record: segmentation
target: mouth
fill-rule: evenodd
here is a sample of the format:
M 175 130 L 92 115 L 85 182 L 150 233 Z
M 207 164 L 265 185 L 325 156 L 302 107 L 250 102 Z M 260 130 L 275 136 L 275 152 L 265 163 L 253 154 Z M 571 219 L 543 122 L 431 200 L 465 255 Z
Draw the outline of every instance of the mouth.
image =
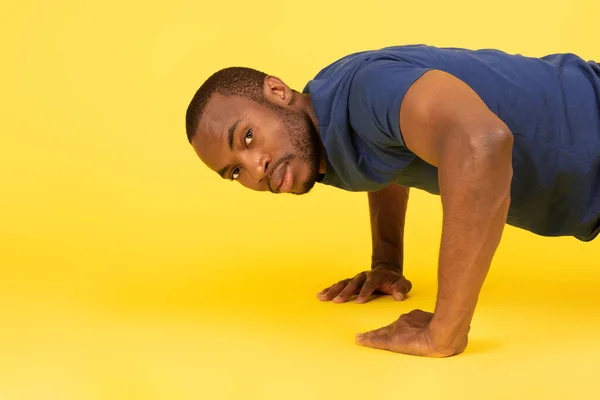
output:
M 285 193 L 290 191 L 293 184 L 293 176 L 289 162 L 285 162 L 278 166 L 272 175 L 269 186 L 273 189 L 272 191 L 276 193 Z

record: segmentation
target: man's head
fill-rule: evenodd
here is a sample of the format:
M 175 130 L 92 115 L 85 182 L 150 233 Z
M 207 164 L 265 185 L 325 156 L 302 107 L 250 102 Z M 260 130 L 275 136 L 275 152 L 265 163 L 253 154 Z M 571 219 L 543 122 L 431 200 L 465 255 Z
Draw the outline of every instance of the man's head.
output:
M 207 79 L 195 94 L 188 107 L 186 115 L 186 127 L 188 139 L 201 160 L 210 168 L 226 179 L 237 180 L 243 185 L 254 190 L 264 191 L 268 190 L 275 193 L 288 192 L 298 194 L 306 193 L 314 186 L 319 174 L 321 147 L 320 139 L 310 114 L 310 104 L 301 94 L 292 90 L 279 79 L 249 68 L 234 67 L 220 70 Z

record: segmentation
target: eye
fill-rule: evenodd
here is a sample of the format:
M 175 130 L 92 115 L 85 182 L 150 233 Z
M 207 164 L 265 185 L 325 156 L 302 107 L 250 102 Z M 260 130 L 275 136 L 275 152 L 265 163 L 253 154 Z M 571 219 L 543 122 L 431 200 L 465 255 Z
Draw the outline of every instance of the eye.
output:
M 240 172 L 240 168 L 238 167 L 239 168 L 235 168 L 232 172 L 231 178 L 232 180 L 236 180 L 239 176 Z
M 250 130 L 245 134 L 244 141 L 247 147 L 249 146 L 252 141 L 253 136 L 253 132 Z

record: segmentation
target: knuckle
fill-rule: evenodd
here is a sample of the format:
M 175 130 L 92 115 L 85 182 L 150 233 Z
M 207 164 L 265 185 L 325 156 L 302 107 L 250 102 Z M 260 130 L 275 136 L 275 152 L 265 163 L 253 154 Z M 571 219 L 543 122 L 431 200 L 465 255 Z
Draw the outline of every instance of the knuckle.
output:
M 370 288 L 370 287 L 374 287 L 378 286 L 378 282 L 375 280 L 371 278 L 369 278 L 364 282 L 363 286 Z

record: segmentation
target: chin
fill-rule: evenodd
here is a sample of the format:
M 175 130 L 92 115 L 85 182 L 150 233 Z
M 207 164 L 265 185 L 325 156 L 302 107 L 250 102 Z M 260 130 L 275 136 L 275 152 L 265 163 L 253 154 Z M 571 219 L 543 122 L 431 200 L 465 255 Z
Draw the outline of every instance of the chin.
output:
M 316 183 L 316 179 L 310 179 L 308 176 L 304 179 L 299 181 L 298 183 L 293 189 L 290 193 L 297 195 L 301 195 L 309 193 L 312 190 Z
M 316 184 L 316 174 L 312 173 L 312 170 L 307 162 L 301 162 L 294 165 L 297 171 L 294 175 L 294 183 L 292 189 L 289 193 L 297 195 L 308 194 Z

